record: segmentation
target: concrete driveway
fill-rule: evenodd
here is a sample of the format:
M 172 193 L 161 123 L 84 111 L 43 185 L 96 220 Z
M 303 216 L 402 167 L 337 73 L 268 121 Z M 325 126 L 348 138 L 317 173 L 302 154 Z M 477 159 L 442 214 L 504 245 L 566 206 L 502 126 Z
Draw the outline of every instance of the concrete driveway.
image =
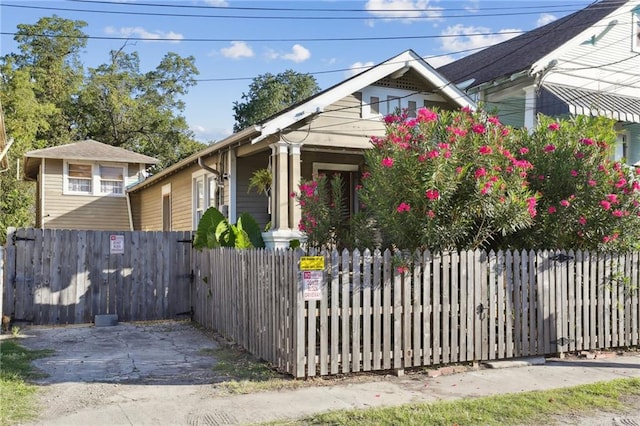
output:
M 53 356 L 36 360 L 33 364 L 49 376 L 36 382 L 42 384 L 49 384 L 75 382 L 90 383 L 154 384 L 161 385 L 185 385 L 214 383 L 217 378 L 211 366 L 216 362 L 210 352 L 218 347 L 217 343 L 188 322 L 163 322 L 159 323 L 123 323 L 109 327 L 77 326 L 29 328 L 21 333 L 20 343 L 30 349 L 52 349 L 56 351 Z

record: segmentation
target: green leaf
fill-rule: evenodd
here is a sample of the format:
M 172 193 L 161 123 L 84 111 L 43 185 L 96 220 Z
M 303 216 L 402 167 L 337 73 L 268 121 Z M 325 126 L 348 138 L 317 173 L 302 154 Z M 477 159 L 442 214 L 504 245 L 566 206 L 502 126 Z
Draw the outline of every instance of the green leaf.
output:
M 235 242 L 237 231 L 236 225 L 232 225 L 225 219 L 219 223 L 216 229 L 216 238 L 219 243 L 221 247 L 235 247 Z
M 238 219 L 237 226 L 239 231 L 244 231 L 247 235 L 251 243 L 252 247 L 259 248 L 264 248 L 265 245 L 263 240 L 261 231 L 259 225 L 251 215 L 247 213 L 242 213 Z
M 201 250 L 204 248 L 215 248 L 220 246 L 216 231 L 220 223 L 226 220 L 222 213 L 214 207 L 207 209 L 199 222 L 193 245 L 196 249 Z

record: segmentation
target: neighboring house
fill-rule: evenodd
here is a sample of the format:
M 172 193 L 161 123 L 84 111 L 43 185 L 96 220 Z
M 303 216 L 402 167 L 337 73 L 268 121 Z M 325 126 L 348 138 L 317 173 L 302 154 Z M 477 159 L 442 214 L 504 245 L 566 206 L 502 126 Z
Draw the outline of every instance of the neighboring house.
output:
M 27 152 L 24 161 L 24 175 L 27 180 L 37 181 L 36 227 L 45 228 L 97 230 L 132 230 L 129 200 L 126 191 L 126 187 L 140 180 L 149 166 L 159 162 L 154 158 L 92 140 L 85 140 L 79 142 Z
M 144 230 L 195 230 L 202 214 L 210 206 L 218 207 L 234 224 L 241 212 L 250 213 L 262 227 L 271 221 L 270 231 L 264 234 L 268 247 L 286 247 L 291 239 L 299 238 L 298 226 L 301 211 L 291 193 L 297 191 L 301 179 L 307 180 L 320 173 L 331 176 L 338 172 L 344 179 L 346 196 L 343 201 L 352 213 L 359 209 L 355 190 L 364 166 L 363 152 L 370 147 L 370 136 L 384 134 L 382 116 L 399 108 L 406 108 L 412 113 L 424 106 L 448 109 L 475 108 L 475 104 L 462 92 L 442 77 L 417 54 L 409 50 L 313 96 L 271 117 L 258 125 L 247 128 L 224 139 L 143 181 L 129 190 L 134 214 L 134 228 Z M 248 192 L 249 181 L 254 171 L 270 168 L 273 178 L 270 196 Z
M 476 101 L 483 102 L 488 110 L 496 107 L 503 123 L 518 127 L 534 128 L 538 113 L 559 117 L 573 115 L 606 116 L 617 120 L 618 142 L 615 153 L 615 159 L 626 158 L 627 163 L 640 165 L 640 0 L 604 0 L 556 21 L 438 68 L 440 73 L 463 89 Z

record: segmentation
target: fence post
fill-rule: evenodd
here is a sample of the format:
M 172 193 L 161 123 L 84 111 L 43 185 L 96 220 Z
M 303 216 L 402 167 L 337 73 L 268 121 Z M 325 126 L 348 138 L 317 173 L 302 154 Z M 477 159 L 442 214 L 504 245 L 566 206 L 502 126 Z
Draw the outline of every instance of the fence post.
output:
M 295 364 L 294 369 L 296 378 L 305 377 L 305 340 L 306 336 L 305 329 L 305 304 L 303 292 L 302 276 L 299 271 L 299 266 L 300 258 L 303 254 L 302 250 L 296 250 L 294 257 L 294 261 L 292 266 L 294 275 L 296 278 L 294 282 L 295 290 L 294 307 L 293 328 L 295 333 L 294 348 Z
M 4 247 L 0 246 L 0 315 L 4 315 L 3 306 L 4 284 Z

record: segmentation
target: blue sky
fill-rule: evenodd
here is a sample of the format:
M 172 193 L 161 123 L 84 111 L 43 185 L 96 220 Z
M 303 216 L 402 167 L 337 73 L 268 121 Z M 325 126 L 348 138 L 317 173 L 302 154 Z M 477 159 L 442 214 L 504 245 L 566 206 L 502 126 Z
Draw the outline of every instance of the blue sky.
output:
M 234 123 L 232 105 L 247 91 L 253 77 L 269 72 L 275 74 L 289 69 L 314 75 L 323 90 L 365 68 L 383 61 L 407 49 L 413 49 L 435 67 L 468 54 L 470 50 L 494 44 L 583 8 L 589 1 L 566 0 L 527 1 L 523 0 L 503 1 L 468 0 L 464 1 L 410 0 L 325 1 L 135 0 L 76 1 L 72 0 L 0 0 L 1 27 L 0 50 L 2 55 L 18 50 L 12 36 L 18 24 L 34 24 L 42 17 L 57 15 L 65 18 L 83 20 L 89 24 L 83 29 L 91 38 L 82 56 L 85 67 L 95 67 L 108 61 L 109 50 L 121 48 L 127 38 L 145 39 L 127 42 L 126 50 L 139 52 L 142 72 L 153 70 L 168 51 L 184 56 L 194 55 L 199 72 L 198 83 L 184 99 L 186 106 L 184 116 L 200 141 L 220 140 L 230 134 Z

